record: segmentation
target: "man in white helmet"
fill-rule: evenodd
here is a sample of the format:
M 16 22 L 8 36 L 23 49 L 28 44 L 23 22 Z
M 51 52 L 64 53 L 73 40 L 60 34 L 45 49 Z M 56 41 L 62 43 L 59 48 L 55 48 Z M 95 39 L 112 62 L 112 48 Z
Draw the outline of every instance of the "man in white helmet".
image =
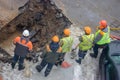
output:
M 33 47 L 32 43 L 29 39 L 29 31 L 28 30 L 24 30 L 22 36 L 21 37 L 19 36 L 15 38 L 13 42 L 15 45 L 14 55 L 13 60 L 11 65 L 13 70 L 15 66 L 15 65 L 17 62 L 19 63 L 18 68 L 18 70 L 20 70 L 24 69 L 23 62 L 24 64 L 24 60 L 26 56 L 29 52 L 30 51 L 31 51 Z M 18 61 L 19 61 L 20 62 L 18 62 Z

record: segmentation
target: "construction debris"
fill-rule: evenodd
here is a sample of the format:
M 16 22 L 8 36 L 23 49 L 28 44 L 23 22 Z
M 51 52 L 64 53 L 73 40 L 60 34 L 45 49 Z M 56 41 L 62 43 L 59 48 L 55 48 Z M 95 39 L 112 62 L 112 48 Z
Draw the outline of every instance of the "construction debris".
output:
M 34 41 L 34 49 L 35 51 L 39 50 L 42 46 L 43 48 L 45 44 L 50 40 L 53 35 L 57 34 L 61 36 L 62 34 L 62 32 L 65 27 L 69 27 L 72 23 L 69 20 L 62 12 L 62 10 L 58 9 L 56 5 L 50 0 L 29 0 L 25 5 L 19 8 L 20 12 L 21 11 L 19 15 L 8 24 L 0 30 L 0 41 L 1 43 L 7 39 L 12 35 L 14 34 L 14 32 L 18 31 L 22 32 L 24 29 L 28 29 L 31 33 L 31 37 L 30 38 L 33 43 Z

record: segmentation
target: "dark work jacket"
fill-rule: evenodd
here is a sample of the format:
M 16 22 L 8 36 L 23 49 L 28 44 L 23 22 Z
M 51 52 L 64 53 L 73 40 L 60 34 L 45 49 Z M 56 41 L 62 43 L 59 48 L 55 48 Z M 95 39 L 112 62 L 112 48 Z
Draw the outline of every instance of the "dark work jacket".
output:
M 26 57 L 26 56 L 29 52 L 29 48 L 28 47 L 21 44 L 17 42 L 16 42 L 15 46 L 16 44 L 15 49 L 15 51 L 14 49 L 15 54 L 22 57 Z M 26 43 L 27 45 L 28 40 Z M 22 39 L 22 38 L 21 37 L 21 39 Z
M 58 60 L 60 53 L 56 52 L 59 48 L 59 43 L 55 43 L 51 42 L 50 45 L 49 45 L 52 52 L 43 52 L 42 56 L 45 61 L 52 64 L 56 64 L 54 63 Z

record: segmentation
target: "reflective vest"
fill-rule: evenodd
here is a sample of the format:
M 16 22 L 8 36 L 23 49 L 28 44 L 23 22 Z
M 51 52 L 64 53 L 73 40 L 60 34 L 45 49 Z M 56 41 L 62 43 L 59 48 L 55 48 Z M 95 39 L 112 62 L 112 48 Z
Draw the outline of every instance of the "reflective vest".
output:
M 24 57 L 30 52 L 28 51 L 32 49 L 32 45 L 31 41 L 24 39 L 23 39 L 20 37 L 16 37 L 14 41 L 14 43 L 16 46 L 15 47 L 15 51 L 14 49 L 15 54 L 19 56 Z
M 71 49 L 73 42 L 73 38 L 69 36 L 70 37 L 65 37 L 61 39 L 63 43 L 62 48 L 62 52 L 64 53 L 72 51 L 71 50 Z
M 108 27 L 108 32 L 104 33 L 104 34 L 101 39 L 97 42 L 98 45 L 102 45 L 108 43 L 110 43 L 110 27 L 108 25 L 107 29 Z M 100 30 L 99 30 L 95 33 L 95 37 L 100 34 Z
M 79 45 L 79 49 L 83 51 L 86 51 L 90 49 L 91 48 L 92 48 L 93 43 L 92 45 L 94 38 L 94 34 L 89 34 L 91 35 L 83 35 L 82 37 L 82 41 Z

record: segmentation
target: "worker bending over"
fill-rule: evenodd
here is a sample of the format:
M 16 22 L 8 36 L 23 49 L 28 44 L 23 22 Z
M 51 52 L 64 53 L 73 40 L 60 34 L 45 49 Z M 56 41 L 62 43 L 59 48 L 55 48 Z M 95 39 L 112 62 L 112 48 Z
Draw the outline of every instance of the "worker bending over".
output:
M 52 68 L 55 64 L 58 59 L 60 54 L 62 50 L 62 49 L 59 44 L 59 37 L 55 35 L 56 36 L 53 36 L 51 43 L 46 45 L 46 52 L 44 52 L 41 56 L 41 58 L 43 58 L 41 63 L 40 64 L 36 66 L 37 71 L 40 72 L 41 72 L 42 69 L 47 65 L 45 72 L 45 77 L 47 77 L 52 69 Z

